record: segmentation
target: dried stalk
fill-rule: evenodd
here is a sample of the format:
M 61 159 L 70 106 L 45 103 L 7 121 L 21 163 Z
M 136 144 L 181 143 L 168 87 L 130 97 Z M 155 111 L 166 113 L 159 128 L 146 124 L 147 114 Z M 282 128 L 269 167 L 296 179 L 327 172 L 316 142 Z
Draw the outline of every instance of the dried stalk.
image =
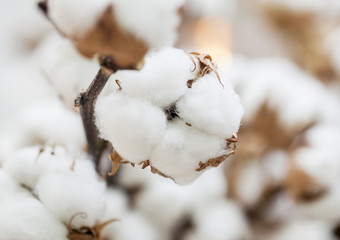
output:
M 82 119 L 84 128 L 86 135 L 88 146 L 88 152 L 92 158 L 98 168 L 100 158 L 102 153 L 106 146 L 106 142 L 99 138 L 99 132 L 95 124 L 94 111 L 96 100 L 99 95 L 107 82 L 111 74 L 113 74 L 118 68 L 115 64 L 112 57 L 107 56 L 100 59 L 100 63 L 101 67 L 90 85 L 86 91 L 79 94 L 79 95 L 75 100 L 75 106 L 80 108 L 80 112 Z

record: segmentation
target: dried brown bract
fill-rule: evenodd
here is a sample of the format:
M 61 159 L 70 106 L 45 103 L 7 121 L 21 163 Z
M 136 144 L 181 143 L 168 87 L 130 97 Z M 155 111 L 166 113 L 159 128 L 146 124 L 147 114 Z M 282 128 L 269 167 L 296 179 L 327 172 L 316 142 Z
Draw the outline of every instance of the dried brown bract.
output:
M 106 221 L 102 223 L 99 223 L 92 227 L 85 226 L 78 228 L 80 229 L 75 229 L 71 227 L 72 222 L 76 216 L 80 215 L 83 219 L 87 218 L 87 214 L 83 212 L 81 212 L 73 215 L 70 220 L 67 226 L 69 233 L 66 237 L 70 240 L 104 240 L 103 236 L 101 234 L 102 229 L 109 224 L 115 221 L 118 221 L 118 219 L 111 219 Z
M 111 162 L 112 162 L 112 169 L 110 173 L 108 174 L 111 176 L 113 176 L 117 171 L 120 165 L 120 163 L 122 163 L 123 158 L 115 151 L 112 153 L 111 153 L 109 157 Z
M 216 167 L 218 166 L 230 156 L 234 154 L 236 154 L 235 153 L 237 149 L 238 139 L 236 134 L 232 134 L 234 135 L 230 138 L 226 140 L 226 147 L 227 153 L 219 157 L 210 159 L 206 162 L 204 163 L 200 162 L 199 164 L 199 168 L 196 169 L 196 171 L 201 171 L 207 168 L 208 167 Z
M 211 72 L 214 72 L 216 75 L 220 83 L 223 87 L 224 89 L 224 86 L 217 71 L 217 66 L 210 55 L 206 54 L 202 54 L 195 52 L 191 52 L 189 55 L 191 59 L 195 66 L 193 70 L 191 71 L 193 72 L 195 71 L 197 67 L 196 62 L 194 58 L 195 58 L 198 60 L 199 66 L 199 71 L 197 75 L 198 77 L 202 77 Z M 197 80 L 195 79 L 191 80 L 190 79 L 187 83 L 188 88 L 191 88 L 192 84 Z

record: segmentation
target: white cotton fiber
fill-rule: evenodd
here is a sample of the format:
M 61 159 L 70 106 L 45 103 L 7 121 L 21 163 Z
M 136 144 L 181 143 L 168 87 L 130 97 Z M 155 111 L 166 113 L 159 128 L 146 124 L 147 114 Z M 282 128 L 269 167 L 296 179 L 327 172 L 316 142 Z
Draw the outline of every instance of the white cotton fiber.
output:
M 152 150 L 161 139 L 166 126 L 166 117 L 163 111 L 160 109 L 143 100 L 130 98 L 128 96 L 118 93 L 103 97 L 101 97 L 97 100 L 96 109 L 96 122 L 102 138 L 109 140 L 120 155 L 124 158 L 132 162 L 138 163 L 145 160 L 149 159 Z
M 88 159 L 81 158 L 75 154 L 73 155 L 64 148 L 59 146 L 52 147 L 48 146 L 34 146 L 21 149 L 17 151 L 10 157 L 3 162 L 3 169 L 7 172 L 17 181 L 21 184 L 23 184 L 33 189 L 38 181 L 43 175 L 47 175 L 53 173 L 67 173 L 72 171 L 78 174 L 78 173 L 86 175 L 90 178 L 96 178 L 96 173 L 94 170 L 94 164 Z
M 67 240 L 67 230 L 65 226 L 53 217 L 45 207 L 36 199 L 34 197 L 27 194 L 28 195 L 15 195 L 17 197 L 6 200 L 0 202 L 0 239 L 8 240 L 11 239 L 40 240 L 44 240 L 48 239 L 53 240 Z
M 181 186 L 168 179 L 162 178 L 149 182 L 145 187 L 138 197 L 136 201 L 136 209 L 149 219 L 153 223 L 157 226 L 158 231 L 163 235 L 166 235 L 179 220 L 187 213 L 192 211 L 192 207 L 191 203 L 193 200 L 192 190 L 186 186 Z
M 154 240 L 161 239 L 161 237 L 157 235 L 157 233 L 154 226 L 141 215 L 136 212 L 130 212 L 125 215 L 119 221 L 111 223 L 111 224 L 106 226 L 102 231 L 102 235 L 110 239 L 136 240 L 137 239 Z
M 260 164 L 254 159 L 253 162 L 244 167 L 241 173 L 238 178 L 236 189 L 237 189 L 237 196 L 240 202 L 248 207 L 252 207 L 257 204 L 261 197 L 268 181 L 268 177 L 265 173 Z
M 66 240 L 67 231 L 65 226 L 55 219 L 41 203 L 29 192 L 23 188 L 3 170 L 0 169 L 0 239 L 14 239 L 37 240 L 43 240 L 47 239 L 56 240 Z
M 173 123 L 169 123 L 164 136 L 160 143 L 153 152 L 150 159 L 151 165 L 166 175 L 172 177 L 177 184 L 186 184 L 191 182 L 201 175 L 202 171 L 196 171 L 199 167 L 200 162 L 204 163 L 209 159 L 223 155 L 226 151 L 224 150 L 225 144 L 225 139 L 215 136 L 206 134 L 193 127 L 187 126 L 183 121 L 176 121 Z
M 110 77 L 110 82 L 107 84 L 118 87 L 114 82 L 117 78 L 121 82 L 122 92 L 123 93 L 132 97 L 142 98 L 149 101 L 155 105 L 163 108 L 168 106 L 180 98 L 187 90 L 187 81 L 195 78 L 197 72 L 192 72 L 195 68 L 195 66 L 188 54 L 182 50 L 173 48 L 163 48 L 161 50 L 149 53 L 145 58 L 145 63 L 142 69 L 138 71 L 130 70 L 119 71 Z
M 209 57 L 190 55 L 181 50 L 173 48 L 165 48 L 149 53 L 145 58 L 145 66 L 140 70 L 129 70 L 119 71 L 110 78 L 109 86 L 117 86 L 114 90 L 107 88 L 107 96 L 99 97 L 96 106 L 96 123 L 102 138 L 109 140 L 120 155 L 125 159 L 133 163 L 141 163 L 146 160 L 150 160 L 151 170 L 166 176 L 181 184 L 186 184 L 195 180 L 208 166 L 217 165 L 221 162 L 207 162 L 210 160 L 229 153 L 226 149 L 227 141 L 238 130 L 243 112 L 239 98 L 233 90 L 230 81 L 219 71 L 217 75 L 213 70 L 210 74 L 201 74 L 206 63 L 199 62 L 210 61 Z M 191 86 L 189 81 L 194 82 Z M 199 61 L 200 57 L 205 59 Z
M 245 110 L 245 118 L 250 120 L 265 103 L 271 109 L 277 111 L 280 122 L 291 128 L 298 127 L 302 127 L 313 122 L 327 120 L 331 117 L 329 113 L 330 109 L 325 107 L 330 103 L 329 91 L 318 81 L 301 70 L 294 64 L 288 60 L 277 58 L 269 58 L 248 62 L 246 71 L 241 71 L 233 76 L 236 88 L 240 94 L 242 104 Z
M 84 225 L 89 226 L 94 226 L 97 221 L 99 220 L 103 213 L 105 204 L 105 182 L 96 176 L 94 177 L 90 175 L 70 171 L 68 172 L 47 174 L 41 177 L 38 182 L 35 189 L 40 200 L 46 207 L 57 219 L 66 224 L 68 224 L 71 217 L 78 213 L 83 212 L 87 214 L 87 218 L 83 218 L 80 216 L 76 217 L 72 223 L 72 226 L 77 228 Z
M 9 158 L 4 161 L 3 166 L 4 170 L 10 174 L 16 181 L 29 187 L 33 189 L 38 179 L 43 172 L 39 165 L 38 159 L 40 154 L 39 147 L 32 147 L 20 150 L 19 150 Z
M 46 82 L 54 92 L 55 96 L 59 95 L 66 106 L 70 109 L 74 109 L 74 100 L 79 93 L 87 89 L 99 69 L 99 65 L 97 59 L 88 59 L 80 55 L 75 47 L 69 39 L 65 39 L 55 32 L 54 34 L 51 34 L 39 45 L 34 53 L 34 62 L 39 66 L 39 70 L 42 72 Z
M 84 34 L 88 31 L 94 26 L 104 10 L 108 6 L 109 2 L 108 0 L 52 0 L 48 0 L 48 15 L 61 31 L 67 35 L 71 36 Z
M 225 240 L 244 239 L 248 239 L 249 235 L 249 230 L 247 225 L 246 220 L 240 208 L 236 204 L 223 199 L 216 199 L 216 200 L 207 202 L 203 207 L 194 212 L 194 220 L 195 230 L 185 240 L 207 240 L 205 239 L 214 240 Z
M 106 201 L 105 206 L 104 215 L 102 219 L 105 221 L 113 218 L 122 219 L 127 212 L 128 210 L 128 198 L 125 193 L 121 190 L 113 188 L 108 188 L 105 193 Z
M 228 138 L 232 137 L 232 133 L 237 133 L 243 113 L 243 109 L 240 103 L 240 100 L 238 96 L 234 91 L 229 80 L 225 76 L 222 72 L 218 71 L 218 73 L 224 86 L 224 88 L 218 80 L 216 74 L 212 72 L 198 79 L 187 92 L 183 98 L 179 100 L 176 106 L 180 116 L 185 122 L 189 123 L 193 126 L 202 130 L 210 134 L 216 135 L 224 138 Z
M 339 146 L 340 142 L 340 138 L 338 133 L 340 130 L 340 125 L 322 125 L 320 124 L 310 129 L 306 134 L 305 138 L 308 144 L 307 147 L 299 149 L 294 155 L 297 165 L 307 173 L 314 178 L 320 183 L 329 186 L 338 181 L 340 174 L 340 165 L 339 161 L 340 151 Z
M 131 33 L 144 41 L 150 48 L 157 48 L 174 45 L 174 44 L 177 39 L 177 28 L 180 23 L 180 17 L 179 10 L 182 6 L 184 2 L 183 0 L 164 0 L 160 1 L 156 0 L 111 0 L 113 3 L 115 14 L 119 23 L 127 32 Z
M 22 147 L 37 144 L 58 144 L 66 146 L 71 149 L 81 149 L 86 145 L 85 136 L 80 115 L 66 108 L 59 99 L 50 99 L 39 102 L 33 103 L 22 110 L 18 115 L 17 123 L 15 127 L 21 133 L 17 137 L 18 139 L 16 143 L 17 147 Z

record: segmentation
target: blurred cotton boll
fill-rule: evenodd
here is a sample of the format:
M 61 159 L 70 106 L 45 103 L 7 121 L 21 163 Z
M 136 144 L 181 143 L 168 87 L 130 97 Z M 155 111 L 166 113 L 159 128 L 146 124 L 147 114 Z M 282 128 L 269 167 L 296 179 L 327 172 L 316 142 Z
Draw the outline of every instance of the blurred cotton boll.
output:
M 3 170 L 0 170 L 0 209 L 1 213 L 0 218 L 1 223 L 0 226 L 0 239 L 23 239 L 32 240 L 55 239 L 66 240 L 67 231 L 66 227 L 50 214 L 50 213 L 33 195 L 23 188 Z M 13 216 L 18 216 L 14 218 Z
M 202 206 L 194 212 L 194 222 L 195 228 L 192 232 L 187 235 L 186 240 L 201 240 L 208 239 L 215 240 L 250 239 L 250 232 L 242 212 L 240 208 L 234 203 L 223 199 L 218 199 L 204 203 L 206 204 L 204 207 Z

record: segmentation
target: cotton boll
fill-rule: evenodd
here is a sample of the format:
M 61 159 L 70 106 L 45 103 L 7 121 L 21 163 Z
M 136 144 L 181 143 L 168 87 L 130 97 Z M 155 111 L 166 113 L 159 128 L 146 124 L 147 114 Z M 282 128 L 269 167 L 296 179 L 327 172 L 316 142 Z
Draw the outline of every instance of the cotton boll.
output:
M 10 174 L 14 179 L 20 183 L 25 185 L 33 189 L 38 179 L 41 174 L 41 169 L 37 165 L 37 159 L 39 155 L 39 147 L 32 147 L 21 150 L 17 151 L 14 155 L 4 161 L 3 166 L 4 170 Z
M 21 111 L 18 117 L 18 122 L 16 125 L 16 129 L 20 128 L 20 135 L 17 136 L 18 138 L 16 145 L 19 147 L 35 144 L 43 144 L 47 143 L 54 144 L 60 144 L 66 146 L 71 149 L 82 149 L 85 145 L 85 136 L 80 116 L 74 112 L 65 108 L 58 98 L 32 104 Z
M 181 186 L 176 184 L 171 180 L 162 178 L 154 181 L 150 182 L 138 196 L 136 203 L 136 209 L 142 214 L 150 221 L 154 224 L 162 236 L 166 236 L 177 222 L 180 221 L 183 216 L 192 211 L 192 206 L 191 204 L 194 200 L 191 189 L 186 187 Z
M 254 161 L 247 165 L 240 175 L 237 184 L 237 195 L 240 201 L 247 206 L 250 207 L 254 206 L 260 198 L 268 181 L 268 177 L 264 172 L 259 163 Z
M 164 1 L 152 0 L 131 0 L 127 1 L 123 0 L 112 0 L 114 7 L 115 13 L 120 24 L 124 29 L 146 42 L 151 48 L 157 48 L 174 45 L 177 38 L 177 27 L 179 26 L 180 20 L 179 10 L 183 4 L 184 0 L 168 0 Z
M 75 217 L 72 223 L 73 227 L 78 228 L 82 226 L 94 226 L 103 214 L 105 201 L 105 183 L 96 176 L 95 177 L 82 174 L 78 174 L 71 171 L 67 172 L 51 173 L 42 176 L 37 183 L 35 190 L 40 200 L 53 215 L 59 220 L 66 224 L 68 224 L 70 220 L 75 214 L 83 212 L 86 213 L 87 217 L 83 219 L 81 216 Z
M 123 191 L 116 189 L 112 188 L 108 188 L 106 192 L 106 202 L 105 213 L 102 219 L 105 221 L 106 220 L 114 218 L 121 219 L 127 213 L 128 209 L 128 201 L 127 197 L 124 193 Z
M 67 230 L 65 226 L 54 218 L 44 206 L 36 199 L 32 196 L 26 195 L 18 195 L 14 198 L 12 198 L 0 202 L 0 239 L 14 239 L 37 240 L 44 240 L 48 239 L 55 240 L 67 240 Z
M 41 203 L 26 190 L 19 186 L 20 185 L 3 170 L 0 168 L 0 239 L 14 239 L 41 240 L 49 239 L 53 240 L 66 239 L 67 232 L 66 227 L 54 218 Z
M 50 82 L 51 87 L 60 97 L 61 95 L 63 101 L 68 108 L 72 109 L 74 105 L 74 100 L 79 93 L 87 88 L 99 69 L 99 65 L 97 59 L 87 59 L 80 55 L 70 40 L 64 38 L 55 32 L 54 34 L 50 34 L 39 46 L 34 53 L 33 57 L 35 64 L 39 66 L 43 71 L 47 82 Z
M 187 190 L 185 191 L 191 191 L 193 195 L 192 200 L 193 200 L 193 204 L 201 202 L 207 201 L 207 199 L 213 199 L 226 196 L 227 194 L 227 183 L 225 178 L 224 167 L 219 167 L 217 168 L 213 168 L 208 171 L 206 171 L 195 181 L 192 184 L 184 186 Z
M 120 239 L 129 240 L 144 239 L 151 240 L 162 239 L 157 234 L 153 225 L 149 222 L 141 215 L 135 212 L 131 212 L 126 214 L 123 218 L 118 221 L 106 226 L 102 231 L 102 235 L 109 239 Z
M 23 190 L 19 185 L 6 171 L 1 168 L 0 169 L 0 202 L 5 199 L 10 198 L 13 196 L 15 196 L 19 193 L 22 193 L 23 191 Z
M 3 166 L 4 170 L 10 174 L 19 183 L 34 189 L 37 182 L 42 175 L 54 172 L 70 172 L 74 160 L 74 170 L 76 173 L 80 172 L 89 175 L 89 177 L 95 176 L 95 173 L 93 163 L 88 160 L 80 159 L 75 155 L 73 156 L 62 147 L 58 146 L 54 147 L 45 146 L 45 147 L 34 146 L 21 149 L 17 151 L 10 157 L 4 161 Z
M 280 230 L 272 239 L 273 240 L 299 240 L 303 239 L 316 240 L 331 240 L 333 239 L 331 226 L 325 222 L 320 221 L 316 220 L 301 220 L 303 219 L 299 220 L 292 221 Z
M 170 105 L 183 95 L 187 90 L 187 81 L 195 78 L 197 71 L 193 71 L 195 67 L 189 55 L 182 50 L 173 48 L 163 48 L 161 50 L 149 53 L 145 58 L 145 63 L 143 67 L 140 71 L 130 71 L 132 70 L 119 71 L 115 74 L 111 76 L 109 84 L 112 85 L 117 85 L 113 82 L 117 79 L 121 82 L 122 92 L 123 93 L 132 97 L 142 98 L 152 103 L 157 106 L 164 108 Z
M 137 163 L 149 159 L 152 150 L 161 139 L 166 126 L 166 118 L 164 112 L 147 102 L 139 99 L 133 99 L 119 93 L 114 93 L 108 96 L 102 97 L 97 100 L 96 109 L 96 122 L 102 138 L 109 140 L 120 155 L 124 158 L 132 162 Z
M 338 160 L 340 153 L 339 147 L 340 141 L 340 136 L 336 133 L 340 130 L 338 125 L 329 124 L 323 125 L 321 124 L 314 127 L 307 132 L 305 138 L 309 146 L 300 149 L 295 153 L 294 157 L 297 165 L 307 173 L 317 180 L 320 184 L 321 183 L 326 186 L 331 186 L 335 182 L 339 181 L 340 168 L 340 164 Z
M 195 211 L 194 218 L 194 222 L 196 227 L 194 231 L 185 240 L 194 240 L 192 239 L 201 240 L 207 239 L 216 240 L 224 240 L 245 239 L 249 239 L 249 230 L 245 219 L 240 208 L 234 203 L 221 199 L 209 202 L 203 207 Z
M 232 134 L 238 131 L 243 111 L 238 95 L 234 91 L 229 81 L 222 72 L 218 71 L 218 75 L 223 83 L 223 87 L 218 79 L 216 74 L 213 72 L 202 77 L 197 80 L 177 104 L 177 108 L 179 115 L 185 122 L 189 123 L 193 126 L 202 130 L 210 134 L 216 135 L 225 138 L 230 138 Z
M 58 27 L 61 31 L 67 35 L 80 35 L 84 34 L 93 27 L 94 27 L 98 19 L 110 2 L 106 0 L 98 0 L 94 1 L 90 0 L 85 1 L 81 0 L 74 0 L 70 1 L 66 0 L 48 0 L 48 14 L 51 19 Z
M 16 114 L 29 105 L 37 101 L 43 101 L 52 97 L 50 96 L 55 96 L 54 93 L 43 76 L 40 69 L 39 69 L 29 60 L 21 58 L 20 61 L 16 61 L 15 64 L 8 64 L 7 61 L 2 63 L 0 74 L 0 85 L 2 86 L 0 89 L 0 101 L 5 104 L 0 104 L 0 109 L 2 112 L 0 121 L 5 124 L 0 130 L 2 134 L 5 132 L 8 127 L 16 127 L 13 123 L 17 118 Z M 16 131 L 11 131 L 9 134 L 13 133 Z
M 299 68 L 289 61 L 284 59 L 275 58 L 273 59 L 262 59 L 250 62 L 246 65 L 248 70 L 246 73 L 240 71 L 238 75 L 234 73 L 233 77 L 235 81 L 235 86 L 239 91 L 242 104 L 245 110 L 245 116 L 246 120 L 251 119 L 261 107 L 267 102 L 270 108 L 277 111 L 280 121 L 288 127 L 292 128 L 304 126 L 317 121 L 326 121 L 329 115 L 324 109 L 324 106 L 328 104 L 329 97 L 329 93 L 325 87 L 315 79 L 301 71 Z
M 41 13 L 37 7 L 37 0 L 13 0 L 2 5 L 0 12 L 2 19 L 0 26 L 2 33 L 0 49 L 1 54 L 0 58 L 1 64 L 13 61 L 20 61 L 23 59 L 27 60 L 31 52 L 45 36 L 49 32 L 54 29 L 51 25 Z M 17 64 L 15 69 L 18 69 Z
M 221 156 L 226 153 L 225 146 L 225 139 L 203 133 L 195 128 L 186 125 L 184 122 L 176 121 L 176 122 L 168 124 L 164 137 L 157 146 L 150 157 L 150 164 L 167 176 L 171 177 L 177 184 L 187 184 L 193 181 L 201 175 L 203 171 L 196 171 L 199 167 L 199 163 L 206 163 L 209 159 Z

